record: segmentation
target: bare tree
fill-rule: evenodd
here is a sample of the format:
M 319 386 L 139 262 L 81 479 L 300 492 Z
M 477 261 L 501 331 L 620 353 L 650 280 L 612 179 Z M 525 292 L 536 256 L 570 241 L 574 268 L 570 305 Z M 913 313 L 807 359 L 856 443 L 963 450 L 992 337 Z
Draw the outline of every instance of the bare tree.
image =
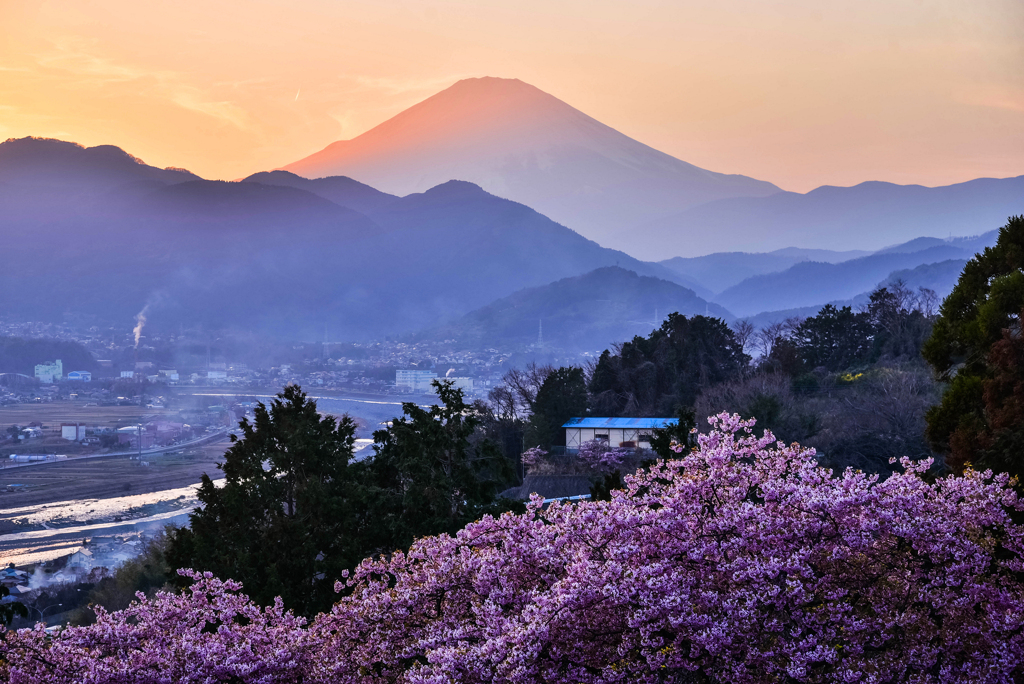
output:
M 507 410 L 509 401 L 513 402 L 515 417 L 525 419 L 531 412 L 538 392 L 546 379 L 555 369 L 549 365 L 541 365 L 531 362 L 523 369 L 514 368 L 506 372 L 499 387 L 504 387 L 507 391 L 498 394 L 497 399 L 504 402 Z
M 737 341 L 741 346 L 745 352 L 748 345 L 753 342 L 753 337 L 755 334 L 755 328 L 748 320 L 744 319 L 735 321 L 731 326 Z
M 785 321 L 776 321 L 768 324 L 761 328 L 753 337 L 753 344 L 755 349 L 762 358 L 768 358 L 777 343 L 787 330 L 787 325 Z
M 934 290 L 924 287 L 919 287 L 916 302 L 916 308 L 925 316 L 930 318 L 936 315 L 938 311 L 939 299 L 938 295 Z
M 488 405 L 489 409 L 497 419 L 506 420 L 514 420 L 520 417 L 518 408 L 516 395 L 507 385 L 501 384 L 491 389 L 488 394 Z
M 793 316 L 786 318 L 783 322 L 783 330 L 782 337 L 788 337 L 792 335 L 798 330 L 805 319 L 799 316 Z

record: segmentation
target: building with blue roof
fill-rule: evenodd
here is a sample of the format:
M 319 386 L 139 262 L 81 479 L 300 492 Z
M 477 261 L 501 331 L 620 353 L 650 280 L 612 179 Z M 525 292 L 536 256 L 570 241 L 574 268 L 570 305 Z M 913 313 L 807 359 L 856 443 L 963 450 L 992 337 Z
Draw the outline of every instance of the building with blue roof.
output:
M 650 440 L 654 430 L 677 424 L 677 418 L 628 418 L 588 417 L 586 418 L 572 418 L 562 426 L 566 431 L 566 451 L 575 451 L 585 442 L 595 440 L 607 442 L 610 447 L 641 448 L 650 448 Z

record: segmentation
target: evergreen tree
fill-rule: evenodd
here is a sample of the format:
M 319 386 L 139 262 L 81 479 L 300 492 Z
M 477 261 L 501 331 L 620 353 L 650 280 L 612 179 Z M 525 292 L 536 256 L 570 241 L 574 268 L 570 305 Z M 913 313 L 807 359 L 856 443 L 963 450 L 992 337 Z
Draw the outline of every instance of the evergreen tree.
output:
M 651 449 L 661 458 L 665 459 L 672 458 L 678 458 L 680 453 L 687 453 L 697 446 L 696 433 L 697 422 L 695 411 L 691 408 L 684 408 L 678 411 L 676 422 L 660 429 L 655 430 L 650 440 Z M 673 443 L 683 448 L 683 452 L 676 452 L 671 448 Z
M 280 595 L 286 607 L 306 616 L 328 609 L 336 597 L 332 586 L 344 570 L 354 567 L 362 558 L 368 544 L 360 536 L 367 504 L 358 473 L 350 462 L 353 452 L 355 424 L 346 416 L 337 422 L 332 416 L 320 417 L 316 405 L 296 385 L 286 387 L 268 407 L 261 403 L 256 407 L 254 422 L 241 421 L 242 439 L 233 438 L 220 467 L 226 480 L 219 488 L 205 473 L 198 494 L 202 506 L 190 515 L 190 527 L 174 531 L 167 556 L 171 568 L 187 567 L 243 582 L 247 594 L 260 604 L 267 605 Z
M 948 385 L 940 404 L 929 411 L 927 435 L 935 450 L 948 454 L 947 464 L 958 471 L 967 464 L 1018 473 L 1023 469 L 1021 451 L 1013 446 L 1019 442 L 1003 424 L 1005 415 L 1015 415 L 1014 402 L 1020 402 L 1024 389 L 1014 387 L 1021 373 L 1015 350 L 1021 334 L 1021 315 L 1024 308 L 1024 216 L 1014 216 L 1000 229 L 996 246 L 987 248 L 967 263 L 954 290 L 944 301 L 930 337 L 921 350 L 925 358 Z
M 407 548 L 416 537 L 444 532 L 453 533 L 487 513 L 499 513 L 507 509 L 506 503 L 495 503 L 496 494 L 515 477 L 509 464 L 493 441 L 475 439 L 474 433 L 482 418 L 477 407 L 465 403 L 462 391 L 448 381 L 434 381 L 440 403 L 427 409 L 412 403 L 403 403 L 403 416 L 395 419 L 389 427 L 374 433 L 376 455 L 368 464 L 367 478 L 373 517 L 370 545 L 386 552 Z
M 871 293 L 867 314 L 874 329 L 872 355 L 874 359 L 882 358 L 919 360 L 922 346 L 931 333 L 931 321 L 929 316 L 921 309 L 926 300 L 935 298 L 935 292 L 921 287 L 917 295 L 909 290 L 902 281 L 897 281 L 891 285 L 878 289 Z
M 12 601 L 0 603 L 0 627 L 10 625 L 16 617 L 28 618 L 28 612 L 25 606 L 19 602 Z M 6 586 L 0 585 L 0 599 L 6 598 L 10 594 L 9 590 Z M 2 662 L 2 656 L 0 656 L 0 662 Z
M 531 445 L 554 446 L 565 446 L 565 432 L 562 427 L 570 418 L 586 416 L 588 409 L 588 399 L 586 379 L 582 367 L 561 367 L 548 375 L 538 391 L 534 402 L 527 432 L 527 440 Z
M 867 314 L 853 312 L 849 306 L 838 308 L 830 304 L 823 306 L 818 314 L 803 321 L 792 336 L 805 365 L 811 369 L 823 367 L 831 371 L 843 370 L 858 361 L 866 360 L 871 348 L 874 329 Z
M 594 369 L 589 388 L 593 398 L 593 409 L 600 414 L 612 416 L 670 416 L 681 406 L 692 406 L 702 389 L 741 376 L 751 360 L 744 352 L 734 333 L 722 320 L 698 315 L 690 318 L 673 312 L 660 327 L 645 338 L 638 336 L 623 345 L 618 354 L 603 353 Z

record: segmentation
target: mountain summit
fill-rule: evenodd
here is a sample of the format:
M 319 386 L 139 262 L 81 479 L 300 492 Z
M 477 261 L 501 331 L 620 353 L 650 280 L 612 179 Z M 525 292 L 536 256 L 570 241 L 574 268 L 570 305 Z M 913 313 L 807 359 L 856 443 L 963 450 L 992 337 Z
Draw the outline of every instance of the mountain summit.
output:
M 490 192 L 528 205 L 599 243 L 628 250 L 634 245 L 620 237 L 625 229 L 679 212 L 705 202 L 729 197 L 764 196 L 780 191 L 775 185 L 743 176 L 716 173 L 693 166 L 632 139 L 533 86 L 516 79 L 486 77 L 462 80 L 351 140 L 339 141 L 283 169 L 310 178 L 340 175 L 349 176 L 387 192 L 403 195 L 423 191 L 452 179 L 472 181 Z

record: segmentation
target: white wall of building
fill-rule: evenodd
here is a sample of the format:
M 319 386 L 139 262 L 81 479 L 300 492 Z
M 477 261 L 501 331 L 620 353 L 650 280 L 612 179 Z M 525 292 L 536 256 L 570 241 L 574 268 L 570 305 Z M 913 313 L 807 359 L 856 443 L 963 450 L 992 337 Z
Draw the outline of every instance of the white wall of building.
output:
M 619 447 L 628 442 L 633 442 L 640 448 L 650 448 L 650 431 L 633 428 L 566 428 L 566 449 L 578 449 L 584 442 L 596 440 L 606 441 L 610 447 Z
M 396 370 L 396 388 L 404 388 L 408 391 L 413 392 L 422 392 L 426 393 L 432 391 L 432 382 L 437 379 L 437 375 L 433 371 L 417 370 Z
M 34 374 L 42 383 L 49 384 L 59 380 L 63 378 L 62 360 L 58 359 L 52 363 L 36 365 Z

